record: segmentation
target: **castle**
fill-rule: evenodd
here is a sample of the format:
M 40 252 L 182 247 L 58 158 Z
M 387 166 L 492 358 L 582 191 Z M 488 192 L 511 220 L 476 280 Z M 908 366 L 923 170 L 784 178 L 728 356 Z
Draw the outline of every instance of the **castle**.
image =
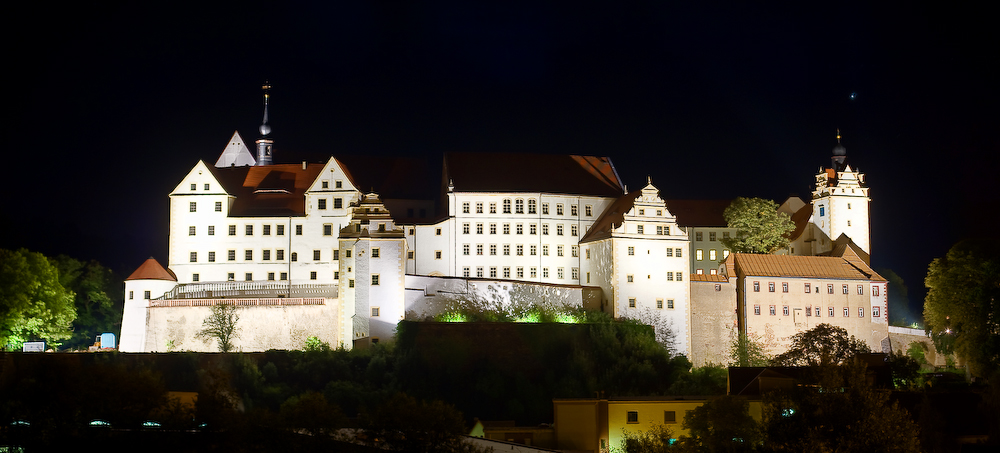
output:
M 869 193 L 863 175 L 846 164 L 846 150 L 837 143 L 830 168 L 820 168 L 811 201 L 790 198 L 779 207 L 797 224 L 789 248 L 767 256 L 730 254 L 719 240 L 736 232 L 727 228 L 721 214 L 728 201 L 664 200 L 651 180 L 640 190 L 627 192 L 611 160 L 602 156 L 446 153 L 438 170 L 417 159 L 340 156 L 323 163 L 274 164 L 267 114 L 268 97 L 265 84 L 265 111 L 255 156 L 237 131 L 213 166 L 200 160 L 170 193 L 167 268 L 150 258 L 125 281 L 125 302 L 120 345 L 121 351 L 215 350 L 213 340 L 196 336 L 213 305 L 222 303 L 241 306 L 237 347 L 242 350 L 299 349 L 309 336 L 349 348 L 391 338 L 400 319 L 424 319 L 462 303 L 579 307 L 646 321 L 671 337 L 674 349 L 698 363 L 721 361 L 736 330 L 761 337 L 773 352 L 780 352 L 792 334 L 822 322 L 840 325 L 878 350 L 887 334 L 886 281 L 869 268 Z

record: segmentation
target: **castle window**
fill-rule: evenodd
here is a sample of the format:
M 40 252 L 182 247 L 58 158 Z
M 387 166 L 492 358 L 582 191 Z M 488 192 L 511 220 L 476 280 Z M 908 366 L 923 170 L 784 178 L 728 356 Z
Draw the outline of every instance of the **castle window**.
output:
M 464 223 L 463 226 L 463 234 L 469 234 L 470 232 L 470 224 L 468 223 Z M 412 229 L 411 230 L 412 232 Z
M 783 305 L 783 314 L 784 316 L 788 316 L 789 314 L 789 308 L 786 304 L 784 307 Z
M 843 316 L 845 317 L 849 317 L 849 307 L 844 307 L 843 310 Z
M 709 260 L 714 261 L 716 260 L 717 256 L 717 251 L 714 249 L 713 249 L 709 251 Z
M 379 281 L 380 275 L 378 274 L 372 274 L 371 277 L 371 285 L 373 286 L 377 286 L 379 285 Z
M 638 412 L 636 411 L 627 411 L 627 423 L 638 423 Z M 634 307 L 634 299 L 630 299 L 630 306 Z
M 245 235 L 250 236 L 252 236 L 254 227 L 252 224 L 247 224 L 249 225 L 245 225 Z
M 849 209 L 850 211 L 851 207 L 851 203 L 848 203 L 847 205 L 847 209 Z M 854 192 L 853 188 L 852 190 L 852 194 Z
M 515 213 L 518 214 L 523 214 L 524 212 L 524 200 L 520 199 L 516 199 L 515 202 Z
M 537 268 L 535 267 L 531 267 L 530 270 L 530 278 L 536 278 L 537 276 Z
M 503 270 L 503 278 L 510 278 L 510 267 L 504 267 Z
M 287 272 L 281 272 L 280 275 L 280 279 L 281 281 L 285 281 L 288 279 L 288 275 Z
M 806 306 L 805 313 L 807 317 L 811 316 L 812 314 L 812 310 L 811 306 Z
M 720 292 L 721 290 L 721 284 L 715 284 L 715 291 Z
M 715 241 L 717 240 L 717 233 L 715 232 L 709 232 L 709 240 L 714 242 Z
M 771 316 L 775 316 L 776 314 L 776 306 L 774 305 L 770 305 L 769 308 L 769 313 Z
M 524 268 L 522 267 L 517 267 L 516 270 L 516 275 L 519 279 L 524 277 Z
M 676 271 L 676 280 L 678 281 L 682 281 L 683 279 L 683 272 L 678 271 L 677 273 Z
M 511 200 L 509 199 L 504 199 L 503 202 L 503 213 L 506 214 L 511 214 Z
M 482 267 L 477 267 L 477 278 L 483 278 L 484 276 L 484 268 Z
M 695 253 L 696 260 L 698 261 L 702 261 L 703 259 L 703 250 L 701 249 L 697 249 Z
M 804 283 L 804 292 L 806 293 L 810 293 L 811 291 L 810 283 Z
M 564 256 L 564 246 L 562 245 L 557 245 L 557 256 Z
M 727 258 L 729 255 L 729 250 L 723 250 L 723 259 Z
M 344 188 L 341 180 L 336 180 L 335 183 L 335 188 L 338 189 Z
M 585 208 L 585 215 L 589 217 L 590 216 L 592 216 L 592 206 L 590 205 L 586 205 Z
M 523 234 L 523 224 L 518 223 L 517 225 L 516 223 L 516 234 L 521 235 Z
M 572 246 L 571 247 L 571 256 L 574 257 L 579 257 L 578 246 L 574 245 Z
M 379 258 L 380 256 L 380 249 L 381 248 L 375 247 L 371 249 L 371 257 L 374 258 Z
M 702 241 L 703 239 L 703 233 L 701 232 L 696 232 L 695 235 L 695 240 L 698 241 Z
M 530 224 L 529 229 L 529 233 L 532 235 L 536 235 L 537 233 L 537 228 L 536 224 Z
M 129 300 L 133 300 L 134 296 L 134 291 L 129 290 Z
M 470 203 L 468 202 L 463 202 L 462 207 L 462 212 L 465 214 L 469 214 L 470 212 Z
M 197 203 L 192 201 L 193 202 L 189 202 L 189 212 L 196 212 L 197 210 Z
M 327 201 L 325 198 L 321 198 L 317 200 L 317 207 L 319 210 L 323 210 L 327 209 Z
M 208 232 L 207 232 L 209 236 L 214 236 L 215 232 L 215 227 L 213 226 L 208 226 Z
M 678 258 L 682 257 L 682 249 L 680 248 L 676 248 L 675 251 L 675 257 L 679 257 Z
M 321 251 L 319 250 L 313 250 L 313 260 L 315 261 L 319 261 L 321 256 Z
M 674 281 L 674 273 L 672 272 L 667 272 L 666 275 L 666 280 L 669 281 Z
M 815 307 L 815 315 L 816 317 L 820 317 L 821 315 L 821 310 L 819 306 Z
M 189 236 L 195 236 L 196 234 L 196 227 L 194 226 L 189 226 Z
M 228 261 L 235 261 L 236 259 L 236 250 L 228 250 L 228 257 L 227 255 Z
M 197 252 L 190 252 L 189 261 L 190 262 L 194 263 L 197 262 Z
M 280 261 L 284 259 L 284 251 L 283 249 L 280 249 L 276 250 L 276 260 L 278 260 Z
M 760 305 L 754 305 L 754 314 L 756 315 L 760 315 L 761 313 L 760 309 Z
M 820 215 L 821 217 L 825 215 L 825 206 L 820 206 L 819 211 L 820 211 Z
M 215 258 L 216 256 L 214 251 L 210 252 L 208 252 L 208 261 L 211 262 L 215 262 Z
M 252 249 L 248 249 L 246 250 L 245 251 L 245 261 L 252 261 L 253 259 L 253 251 Z
M 333 206 L 334 209 L 342 209 L 343 207 L 343 199 L 341 198 L 334 198 L 333 201 L 334 201 Z
M 590 284 L 590 272 L 587 272 L 586 275 L 586 283 Z
M 251 281 L 253 280 L 253 276 L 252 273 L 245 273 L 245 281 Z
M 468 278 L 470 277 L 470 268 L 468 267 L 463 267 L 463 277 Z
M 558 224 L 556 227 L 556 234 L 560 236 L 562 236 L 564 232 L 563 226 L 562 224 Z
M 490 244 L 490 256 L 496 256 L 497 252 L 497 248 L 496 244 Z
M 322 186 L 322 189 L 328 189 L 329 187 L 329 181 L 325 180 L 321 182 Z
M 275 280 L 275 273 L 273 272 L 269 272 L 267 275 L 267 279 L 268 281 L 272 281 Z
M 295 225 L 295 235 L 302 235 L 302 225 Z
M 221 212 L 222 210 L 222 203 L 221 201 L 217 201 L 216 203 L 215 201 L 215 211 L 217 212 Z
M 661 299 L 657 299 L 656 302 L 656 308 L 658 309 L 662 309 L 663 307 L 663 300 Z
M 667 248 L 666 251 L 666 256 L 669 257 L 673 257 L 674 253 L 673 254 L 674 250 L 671 248 Z
M 504 244 L 503 247 L 503 255 L 505 256 L 509 256 L 510 254 L 510 245 L 508 244 Z
M 476 224 L 477 234 L 483 234 L 483 225 L 482 223 L 478 223 Z
M 782 282 L 782 290 L 784 293 L 788 293 L 789 292 L 788 283 L 786 282 Z
M 585 259 L 590 259 L 591 252 L 588 247 L 586 250 L 585 248 Z
M 528 214 L 536 214 L 536 200 L 532 199 L 528 199 Z
M 438 260 L 442 259 L 442 252 L 441 250 L 437 250 L 436 252 L 435 250 L 435 259 Z
M 496 203 L 494 202 L 489 204 L 489 213 L 492 214 L 496 214 Z
M 880 307 L 878 306 L 872 306 L 872 317 L 880 317 Z
M 466 256 L 470 255 L 470 244 L 463 244 L 463 255 Z
M 413 228 L 409 228 L 408 231 L 408 235 L 410 236 L 414 236 L 415 234 L 415 229 Z M 466 225 L 464 233 L 467 234 L 468 234 L 468 229 Z
M 230 272 L 230 273 L 227 274 L 227 281 L 231 281 L 229 282 L 235 281 L 235 273 Z
M 634 256 L 634 254 L 635 250 L 633 246 L 629 246 L 627 250 L 627 254 L 630 256 Z
M 414 259 L 414 251 L 410 250 L 411 251 L 407 251 L 407 259 L 411 260 Z M 468 253 L 465 254 L 468 255 Z M 466 251 L 467 253 L 467 250 Z
M 197 185 L 196 183 L 191 183 L 190 186 L 190 190 L 192 191 L 196 191 Z
M 862 285 L 857 285 L 857 289 L 858 295 L 862 295 L 864 294 L 863 292 L 864 286 Z
M 634 280 L 633 275 L 627 275 L 627 282 L 629 283 L 633 283 Z
M 851 226 L 851 222 L 849 219 L 847 222 L 847 226 Z
M 667 302 L 667 308 L 670 309 L 674 309 L 674 300 L 672 299 L 668 299 Z
M 490 278 L 496 278 L 497 276 L 497 268 L 495 267 L 490 267 Z
M 535 245 L 530 245 L 530 255 L 532 256 L 536 256 L 537 254 L 537 246 Z
M 864 318 L 864 309 L 863 307 L 859 307 L 858 310 L 858 317 L 860 318 Z
M 144 299 L 151 299 L 151 291 L 147 290 L 145 291 L 144 292 Z
M 544 267 L 542 270 L 542 277 L 545 278 L 549 278 L 549 269 L 548 267 Z
M 270 259 L 270 250 L 266 249 L 262 251 L 264 252 L 263 253 L 262 260 L 269 261 Z
M 579 278 L 579 269 L 574 267 L 575 268 L 571 268 L 572 276 L 571 278 L 574 280 L 578 280 Z
M 556 207 L 556 215 L 563 215 L 564 213 L 563 205 L 561 204 L 557 204 Z
M 510 225 L 509 223 L 505 223 L 504 225 L 503 223 L 503 234 L 508 235 L 510 234 Z
M 827 290 L 828 294 L 832 294 L 834 293 L 834 289 L 832 284 L 828 284 L 827 286 Z
M 845 284 L 843 285 L 842 286 L 842 293 L 846 295 L 847 294 L 849 294 L 849 291 L 848 286 L 849 285 Z
M 476 213 L 478 214 L 482 214 L 483 212 L 483 203 L 481 202 L 477 202 L 476 205 Z
M 339 260 L 339 249 L 334 249 L 333 252 L 332 260 L 335 260 L 333 261 Z
M 380 307 L 371 307 L 371 317 L 379 317 L 380 315 Z
M 872 287 L 872 295 L 875 296 L 879 296 L 879 287 L 874 285 Z
M 578 205 L 572 205 L 570 206 L 571 210 L 571 215 L 574 216 L 578 216 Z
M 638 211 L 638 215 L 644 215 L 644 209 L 639 209 Z
M 542 255 L 545 256 L 549 256 L 549 245 L 546 244 L 542 246 Z
M 644 234 L 644 226 L 642 225 L 637 225 L 637 234 Z
M 728 232 L 723 232 L 723 239 L 729 239 L 730 237 L 730 232 L 726 231 Z
M 562 267 L 558 267 L 557 270 L 557 278 L 559 279 L 563 279 L 564 277 L 564 268 Z
M 549 204 L 547 203 L 542 203 L 542 214 L 544 215 L 548 215 L 549 213 Z
M 263 225 L 263 230 L 262 234 L 266 236 L 269 236 L 271 233 L 271 225 Z
M 628 303 L 630 308 L 635 308 L 636 306 L 636 299 L 634 298 L 629 298 Z
M 774 282 L 769 282 L 768 284 L 769 292 L 775 292 L 775 286 Z
M 759 292 L 760 290 L 760 285 L 758 281 L 754 281 L 753 284 L 753 291 L 755 292 Z
M 478 256 L 482 256 L 483 254 L 483 244 L 477 244 L 477 254 Z

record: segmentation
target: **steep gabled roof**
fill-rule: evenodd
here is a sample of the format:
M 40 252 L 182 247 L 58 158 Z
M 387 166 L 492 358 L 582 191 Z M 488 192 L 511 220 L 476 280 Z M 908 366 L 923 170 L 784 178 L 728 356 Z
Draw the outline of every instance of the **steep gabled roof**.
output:
M 810 223 L 809 221 L 812 216 L 813 210 L 812 204 L 806 204 L 791 215 L 791 219 L 795 227 L 787 236 L 791 241 L 798 239 L 806 229 Z
M 886 281 L 861 261 L 852 262 L 843 257 L 833 256 L 798 256 L 751 254 L 736 253 L 732 254 L 737 272 L 747 276 L 764 277 L 794 277 L 881 281 Z
M 624 215 L 632 210 L 635 200 L 643 193 L 640 189 L 621 196 L 613 203 L 597 218 L 589 231 L 579 242 L 584 243 L 605 239 L 611 237 L 614 229 L 620 227 L 624 220 Z
M 673 200 L 665 200 L 667 208 L 676 218 L 677 224 L 684 227 L 726 227 L 727 223 L 724 218 L 723 213 L 726 208 L 734 201 L 730 199 L 720 200 Z
M 233 166 L 252 166 L 257 163 L 238 131 L 235 131 L 231 139 L 215 164 L 215 167 L 223 168 Z
M 154 258 L 150 257 L 132 273 L 125 281 L 136 280 L 156 280 L 177 281 L 176 276 L 170 271 L 161 266 Z
M 324 167 L 323 164 L 311 163 L 307 164 L 279 164 L 262 166 L 217 168 L 208 166 L 227 193 L 235 197 L 229 216 L 242 217 L 285 216 L 305 216 L 305 192 L 316 179 Z
M 446 153 L 444 163 L 445 181 L 454 183 L 455 191 L 464 192 L 540 192 L 608 197 L 619 197 L 625 190 L 609 157 L 511 153 Z

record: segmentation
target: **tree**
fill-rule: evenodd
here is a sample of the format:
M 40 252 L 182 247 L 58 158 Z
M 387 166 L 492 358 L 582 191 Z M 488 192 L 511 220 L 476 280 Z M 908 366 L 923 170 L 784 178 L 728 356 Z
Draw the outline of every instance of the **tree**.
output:
M 759 198 L 745 198 L 741 197 L 736 199 L 725 209 L 723 214 L 729 228 L 738 229 L 736 236 L 731 238 L 722 238 L 721 243 L 734 253 L 768 254 L 788 245 L 788 239 L 786 235 L 794 230 L 795 226 L 788 215 L 777 211 L 778 205 L 772 201 Z
M 775 357 L 772 362 L 772 366 L 816 366 L 839 365 L 845 363 L 859 353 L 871 353 L 870 348 L 862 341 L 853 336 L 848 337 L 846 329 L 824 323 L 818 325 L 812 329 L 796 334 L 792 337 L 792 344 L 789 350 Z
M 77 315 L 73 323 L 73 335 L 64 345 L 70 348 L 85 348 L 93 343 L 95 336 L 104 332 L 118 332 L 121 326 L 123 303 L 120 278 L 96 261 L 83 262 L 64 255 L 60 255 L 50 260 L 59 272 L 59 280 L 65 289 L 75 292 L 74 303 Z
M 69 338 L 72 332 L 71 325 L 76 316 L 76 311 L 73 304 L 74 294 L 60 284 L 58 271 L 44 255 L 24 249 L 15 251 L 0 249 L 0 348 L 18 349 L 24 341 L 35 339 L 43 339 L 48 342 Z
M 733 366 L 746 367 L 759 367 L 766 366 L 771 362 L 772 358 L 767 354 L 767 350 L 758 334 L 751 333 L 750 335 L 741 332 L 733 338 L 730 348 L 731 363 Z
M 721 452 L 745 452 L 754 451 L 762 443 L 763 435 L 760 424 L 750 416 L 748 401 L 740 397 L 727 395 L 709 401 L 691 411 L 685 418 L 683 424 L 684 428 L 689 430 L 690 437 L 683 437 L 680 442 L 692 451 Z
M 925 326 L 939 351 L 948 354 L 952 345 L 955 353 L 967 361 L 971 375 L 986 377 L 1000 368 L 1000 240 L 969 240 L 958 243 L 949 250 L 945 257 L 932 260 L 924 283 L 928 289 L 924 304 L 924 314 Z
M 213 339 L 217 340 L 220 352 L 226 353 L 232 351 L 233 347 L 232 341 L 238 337 L 238 330 L 237 323 L 240 319 L 235 305 L 218 303 L 211 308 L 211 313 L 203 322 L 203 329 L 197 333 L 198 337 L 206 339 Z
M 678 449 L 673 447 L 673 434 L 670 429 L 661 424 L 652 426 L 649 431 L 643 431 L 633 434 L 623 429 L 623 435 L 620 446 L 612 450 L 614 453 L 660 453 L 674 451 L 678 451 Z
M 453 452 L 466 450 L 461 435 L 465 433 L 465 425 L 462 414 L 453 406 L 438 400 L 428 401 L 420 401 L 403 393 L 397 393 L 372 410 L 363 412 L 359 418 L 369 444 L 390 451 L 419 452 Z

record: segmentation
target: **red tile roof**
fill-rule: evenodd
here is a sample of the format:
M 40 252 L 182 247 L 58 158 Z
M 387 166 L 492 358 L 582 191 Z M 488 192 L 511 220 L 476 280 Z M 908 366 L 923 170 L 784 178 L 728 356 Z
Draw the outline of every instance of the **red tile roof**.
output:
M 175 275 L 170 271 L 161 266 L 154 258 L 150 257 L 132 273 L 125 281 L 134 280 L 144 280 L 148 279 L 155 280 L 177 281 Z
M 618 197 L 624 193 L 623 185 L 608 157 L 511 153 L 446 153 L 444 160 L 445 181 L 454 183 L 455 191 L 466 192 L 490 191 L 495 192 L 542 192 L 609 197 Z
M 324 167 L 322 163 L 309 163 L 304 167 L 300 164 L 278 164 L 272 165 L 216 168 L 212 166 L 208 167 L 229 194 L 236 197 L 230 209 L 230 216 L 241 217 L 285 216 L 305 216 L 305 192 L 316 179 Z
M 730 280 L 723 275 L 719 274 L 715 275 L 709 274 L 689 274 L 689 280 L 693 282 L 707 282 L 726 283 Z
M 731 254 L 734 260 L 737 273 L 748 276 L 763 277 L 792 277 L 825 278 L 857 280 L 886 281 L 861 261 L 860 266 L 842 257 L 828 256 L 797 256 L 779 255 L 745 254 Z
M 642 190 L 637 190 L 621 196 L 604 211 L 595 221 L 589 232 L 580 240 L 580 243 L 586 243 L 611 237 L 613 230 L 622 225 L 624 218 L 624 214 L 628 213 L 633 207 L 635 199 L 641 195 Z
M 678 225 L 686 227 L 726 227 L 727 223 L 724 218 L 723 213 L 725 209 L 733 200 L 728 199 L 724 200 L 665 200 L 668 211 L 675 216 Z
M 791 219 L 796 228 L 786 236 L 793 241 L 799 238 L 809 224 L 809 220 L 813 212 L 813 208 L 812 204 L 807 204 L 794 213 L 791 217 Z

